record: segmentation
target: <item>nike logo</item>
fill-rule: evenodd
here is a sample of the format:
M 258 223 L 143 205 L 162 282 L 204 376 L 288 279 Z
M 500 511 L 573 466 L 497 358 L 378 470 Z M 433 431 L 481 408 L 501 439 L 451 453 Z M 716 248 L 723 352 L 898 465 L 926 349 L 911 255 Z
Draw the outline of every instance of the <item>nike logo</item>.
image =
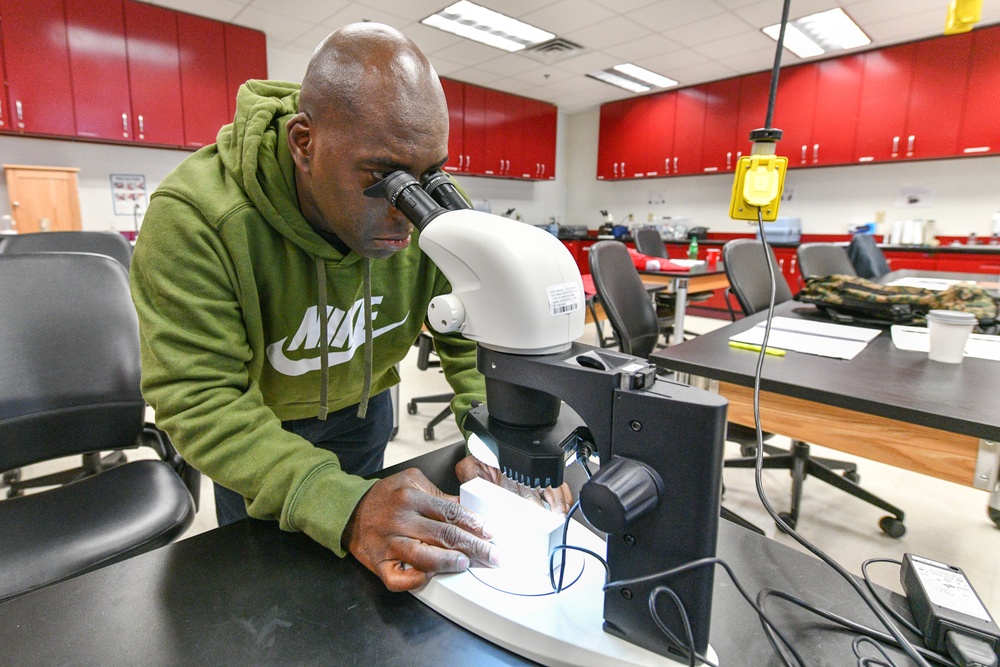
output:
M 289 376 L 299 376 L 311 371 L 321 370 L 322 360 L 319 356 L 292 360 L 287 357 L 285 344 L 288 340 L 287 352 L 320 350 L 320 320 L 317 306 L 310 306 L 306 311 L 297 331 L 291 339 L 287 337 L 267 346 L 266 353 L 271 364 L 279 373 Z M 327 306 L 328 328 L 328 365 L 332 367 L 350 361 L 364 342 L 363 299 L 358 299 L 347 312 L 331 306 Z M 402 320 L 379 328 L 373 328 L 373 339 L 403 324 L 408 318 L 408 312 Z M 381 304 L 383 297 L 372 296 L 372 323 L 378 318 L 375 306 Z

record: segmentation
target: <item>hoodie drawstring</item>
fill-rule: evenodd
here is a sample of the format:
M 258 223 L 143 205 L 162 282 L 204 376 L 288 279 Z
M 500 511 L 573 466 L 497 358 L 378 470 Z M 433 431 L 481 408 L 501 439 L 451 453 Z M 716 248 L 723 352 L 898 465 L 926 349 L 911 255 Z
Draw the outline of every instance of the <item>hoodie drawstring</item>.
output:
M 364 300 L 365 334 L 364 354 L 365 358 L 365 373 L 362 394 L 357 414 L 359 419 L 365 419 L 371 390 L 373 362 L 373 331 L 371 313 L 371 286 L 370 259 L 363 257 L 363 278 Z
M 321 348 L 320 352 L 321 362 L 321 377 L 320 402 L 318 420 L 326 420 L 329 410 L 328 394 L 329 390 L 329 379 L 328 375 L 329 365 L 329 352 L 327 298 L 327 285 L 324 259 L 316 257 L 318 288 L 318 311 L 319 315 Z

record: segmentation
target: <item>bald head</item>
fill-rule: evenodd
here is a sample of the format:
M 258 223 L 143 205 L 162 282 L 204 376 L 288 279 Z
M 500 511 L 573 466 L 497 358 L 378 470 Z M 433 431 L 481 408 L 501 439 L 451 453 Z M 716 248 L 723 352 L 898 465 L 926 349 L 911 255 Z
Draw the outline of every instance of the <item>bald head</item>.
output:
M 330 34 L 316 49 L 307 68 L 301 87 L 299 108 L 316 120 L 329 119 L 331 114 L 339 115 L 339 120 L 352 120 L 371 113 L 375 106 L 398 102 L 446 113 L 447 108 L 438 78 L 426 57 L 410 39 L 392 27 L 375 23 L 354 23 L 346 26 Z

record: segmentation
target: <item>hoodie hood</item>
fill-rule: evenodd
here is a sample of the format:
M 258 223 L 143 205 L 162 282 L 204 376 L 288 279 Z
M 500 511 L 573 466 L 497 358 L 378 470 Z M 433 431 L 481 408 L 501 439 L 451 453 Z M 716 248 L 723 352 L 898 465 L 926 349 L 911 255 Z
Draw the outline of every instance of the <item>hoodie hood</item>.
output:
M 355 254 L 343 255 L 315 232 L 300 211 L 295 181 L 295 165 L 288 147 L 287 123 L 298 111 L 299 85 L 283 81 L 250 80 L 238 89 L 237 108 L 233 123 L 222 128 L 217 137 L 217 150 L 225 167 L 235 181 L 241 184 L 248 197 L 270 225 L 285 237 L 314 257 L 351 262 L 361 259 Z

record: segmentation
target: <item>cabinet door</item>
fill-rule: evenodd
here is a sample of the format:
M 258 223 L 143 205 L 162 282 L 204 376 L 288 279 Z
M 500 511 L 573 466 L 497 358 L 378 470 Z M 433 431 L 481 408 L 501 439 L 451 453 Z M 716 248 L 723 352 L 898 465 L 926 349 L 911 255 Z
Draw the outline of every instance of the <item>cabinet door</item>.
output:
M 184 145 L 196 148 L 215 142 L 219 129 L 229 121 L 228 92 L 226 66 L 224 26 L 221 22 L 184 13 L 177 13 L 177 23 L 184 131 Z
M 900 250 L 902 251 L 884 251 L 885 257 L 892 270 L 909 269 L 922 270 L 926 270 L 930 271 L 935 270 L 935 260 L 932 254 L 916 250 L 912 251 Z
M 523 118 L 522 135 L 524 160 L 520 177 L 535 180 L 552 180 L 555 176 L 555 154 L 557 123 L 557 108 L 544 102 L 530 99 L 523 99 Z
M 859 106 L 859 119 L 856 142 L 856 160 L 862 162 L 894 160 L 905 156 L 906 142 L 906 100 L 910 91 L 913 68 L 914 44 L 911 43 L 864 53 L 864 67 Z
M 702 148 L 704 140 L 706 98 L 704 90 L 698 87 L 693 87 L 676 91 L 677 100 L 672 163 L 671 174 L 691 174 L 702 173 Z
M 855 161 L 855 144 L 857 133 L 859 102 L 864 60 L 862 55 L 853 55 L 822 61 L 815 64 L 818 79 L 815 99 L 812 135 L 812 146 L 808 149 L 807 158 L 811 165 L 826 165 L 849 164 Z
M 816 92 L 818 77 L 815 65 L 809 64 L 783 69 L 780 73 L 773 123 L 775 127 L 782 130 L 782 138 L 776 148 L 776 154 L 787 157 L 789 166 L 807 166 L 811 164 L 814 150 L 813 131 L 814 110 L 816 102 Z
M 236 98 L 239 87 L 249 79 L 267 79 L 267 59 L 265 34 L 259 31 L 227 23 L 224 28 L 226 62 L 227 122 L 235 118 Z
M 521 178 L 527 168 L 527 161 L 524 153 L 525 141 L 524 137 L 525 119 L 525 98 L 497 91 L 493 91 L 496 95 L 498 107 L 503 110 L 502 125 L 502 132 L 503 148 L 501 154 L 501 176 L 513 178 Z
M 732 78 L 699 86 L 704 95 L 704 138 L 702 148 L 702 169 L 705 173 L 730 172 L 734 170 L 738 142 L 737 138 L 739 122 L 740 78 Z
M 968 89 L 965 102 L 958 144 L 959 154 L 971 155 L 1000 153 L 1000 124 L 997 120 L 997 102 L 1000 98 L 1000 60 L 997 56 L 1000 51 L 1000 27 L 982 27 L 970 33 L 973 37 Z
M 119 0 L 91 0 L 87 2 L 66 2 L 66 11 L 70 63 L 73 82 L 73 98 L 76 121 L 76 135 L 81 137 L 120 140 L 131 140 L 130 97 L 126 52 L 123 3 Z
M 622 164 L 625 150 L 632 143 L 628 133 L 638 131 L 636 127 L 631 126 L 629 117 L 632 112 L 635 102 L 630 99 L 602 104 L 600 112 L 597 179 L 617 179 L 623 176 Z
M 481 128 L 483 136 L 481 142 L 482 149 L 478 161 L 482 163 L 480 167 L 473 166 L 475 172 L 491 176 L 505 176 L 509 161 L 507 147 L 514 142 L 510 136 L 510 128 L 517 122 L 512 118 L 516 113 L 514 106 L 505 94 L 491 89 L 480 89 L 484 107 L 481 117 L 486 121 Z
M 490 109 L 486 89 L 466 83 L 464 94 L 464 137 L 463 141 L 465 156 L 465 164 L 461 171 L 471 174 L 486 174 L 487 167 L 486 158 L 488 136 L 491 131 L 491 125 L 496 123 L 497 113 Z
M 745 76 L 740 78 L 740 98 L 739 117 L 737 133 L 737 152 L 741 154 L 749 154 L 752 146 L 748 136 L 752 130 L 764 127 L 767 111 L 771 71 L 766 71 Z M 798 164 L 790 161 L 790 167 Z
M 7 131 L 10 129 L 8 109 L 8 91 L 6 69 L 4 65 L 3 44 L 2 34 L 0 34 L 0 132 Z
M 133 135 L 136 142 L 178 146 L 184 145 L 184 135 L 176 13 L 156 6 L 125 0 L 126 41 L 130 87 L 132 100 Z
M 448 160 L 443 169 L 450 172 L 465 172 L 464 128 L 465 84 L 448 79 L 440 79 L 447 103 L 449 114 L 449 134 L 448 147 L 449 153 Z
M 964 100 L 967 87 L 973 32 L 918 42 L 914 45 L 912 86 L 910 90 L 903 156 L 911 159 L 949 157 L 959 154 L 958 140 Z
M 677 97 L 675 93 L 662 93 L 645 98 L 649 106 L 648 111 L 648 133 L 644 142 L 646 149 L 646 159 L 645 168 L 647 176 L 663 176 L 672 174 L 672 165 L 677 106 Z
M 20 132 L 73 136 L 75 128 L 66 23 L 63 0 L 5 0 L 0 8 L 4 38 L 3 46 L 8 85 L 10 128 Z
M 941 271 L 964 273 L 976 273 L 992 275 L 995 282 L 1000 272 L 1000 255 L 994 254 L 952 254 L 940 253 L 935 256 L 934 270 Z

